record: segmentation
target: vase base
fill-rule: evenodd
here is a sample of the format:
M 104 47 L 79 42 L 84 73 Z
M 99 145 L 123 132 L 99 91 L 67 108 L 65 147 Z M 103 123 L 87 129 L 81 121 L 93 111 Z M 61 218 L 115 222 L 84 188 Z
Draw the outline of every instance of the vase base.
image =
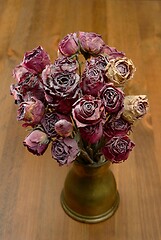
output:
M 94 216 L 88 216 L 82 215 L 74 211 L 70 208 L 67 205 L 64 199 L 63 192 L 62 190 L 61 197 L 61 204 L 63 208 L 67 215 L 68 215 L 75 220 L 80 221 L 78 222 L 89 223 L 96 223 L 104 221 L 111 217 L 116 211 L 119 205 L 120 199 L 118 191 L 116 197 L 116 198 L 114 203 L 110 209 L 102 214 Z

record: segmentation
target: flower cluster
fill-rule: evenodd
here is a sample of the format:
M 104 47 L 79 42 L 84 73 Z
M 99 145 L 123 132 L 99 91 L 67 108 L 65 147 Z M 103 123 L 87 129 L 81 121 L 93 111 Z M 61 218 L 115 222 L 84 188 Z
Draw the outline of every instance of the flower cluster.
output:
M 37 155 L 43 155 L 50 143 L 52 156 L 60 165 L 69 164 L 75 160 L 92 164 L 96 162 L 109 160 L 113 163 L 119 163 L 126 160 L 130 152 L 133 148 L 135 144 L 130 140 L 129 136 L 133 123 L 145 115 L 148 108 L 148 103 L 146 95 L 132 96 L 125 96 L 124 88 L 128 81 L 133 78 L 135 70 L 133 62 L 127 58 L 125 54 L 112 47 L 107 46 L 101 36 L 95 33 L 87 32 L 79 32 L 77 33 L 70 33 L 61 40 L 58 46 L 58 58 L 52 63 L 49 56 L 41 46 L 40 46 L 25 54 L 22 61 L 13 71 L 13 77 L 18 81 L 10 86 L 10 91 L 13 96 L 18 107 L 17 115 L 17 119 L 24 122 L 22 126 L 31 128 L 31 131 L 23 142 L 29 151 Z

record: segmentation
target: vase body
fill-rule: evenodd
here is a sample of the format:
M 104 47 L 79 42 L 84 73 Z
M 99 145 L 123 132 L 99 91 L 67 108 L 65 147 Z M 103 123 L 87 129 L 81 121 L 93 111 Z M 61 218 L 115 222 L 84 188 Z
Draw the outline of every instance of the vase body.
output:
M 113 174 L 109 167 L 110 163 L 108 162 L 100 164 L 91 165 L 87 165 L 81 164 L 77 162 L 74 162 L 72 167 L 68 173 L 65 181 L 61 196 L 61 203 L 63 208 L 68 215 L 78 221 L 88 223 L 94 223 L 103 221 L 112 216 L 115 212 L 118 207 L 119 203 L 119 195 L 117 189 L 116 182 Z

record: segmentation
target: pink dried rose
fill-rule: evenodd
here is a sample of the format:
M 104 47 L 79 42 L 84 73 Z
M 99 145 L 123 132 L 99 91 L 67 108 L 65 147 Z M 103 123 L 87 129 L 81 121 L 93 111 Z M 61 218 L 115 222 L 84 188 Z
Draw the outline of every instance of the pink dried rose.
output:
M 95 97 L 97 97 L 100 90 L 103 87 L 104 83 L 104 77 L 102 72 L 100 68 L 93 64 L 87 63 L 84 71 L 82 75 L 81 83 L 80 86 L 83 91 L 83 94 L 91 95 Z
M 103 127 L 101 122 L 98 123 L 94 125 L 88 125 L 85 127 L 83 127 L 79 128 L 79 130 L 81 138 L 89 144 L 94 144 L 98 142 L 102 136 L 103 134 Z
M 61 119 L 55 123 L 55 130 L 57 133 L 59 135 L 63 137 L 68 137 L 72 134 L 73 128 L 73 127 L 72 123 L 68 121 L 65 119 Z
M 78 99 L 80 90 L 79 87 L 79 80 L 80 78 L 78 74 L 74 72 L 64 71 L 57 71 L 53 65 L 49 65 L 43 72 L 42 76 L 45 92 L 45 96 L 48 103 L 56 109 L 56 111 L 61 112 L 59 113 L 67 114 L 71 111 L 73 103 Z
M 95 99 L 94 97 L 86 95 L 81 98 L 73 105 L 72 114 L 73 117 L 76 123 L 77 128 L 82 127 L 87 127 L 85 126 L 96 124 L 102 120 L 103 120 L 104 114 L 104 107 L 101 100 Z
M 89 61 L 90 66 L 93 67 L 91 66 L 99 68 L 103 73 L 104 75 L 105 69 L 109 61 L 108 56 L 107 54 L 99 54 L 99 55 L 94 57 L 94 56 L 91 57 Z
M 65 164 L 69 164 L 75 160 L 79 153 L 79 149 L 77 143 L 74 139 L 67 137 L 69 138 L 64 138 L 58 139 L 54 141 L 53 140 L 51 152 L 52 153 L 52 157 L 58 162 L 60 166 Z
M 147 113 L 149 106 L 148 100 L 146 95 L 137 95 L 135 96 L 126 96 L 124 100 L 124 105 L 123 118 L 127 120 L 128 122 L 133 123 L 134 123 L 134 121 L 141 118 Z
M 125 57 L 125 53 L 122 52 L 117 50 L 116 48 L 108 46 L 109 45 L 105 45 L 102 50 L 101 53 L 106 54 L 108 56 L 108 60 L 112 59 L 121 58 Z
M 39 100 L 33 97 L 28 101 L 20 103 L 18 110 L 17 119 L 19 121 L 24 121 L 26 122 L 22 125 L 26 127 L 29 126 L 34 126 L 36 124 L 40 123 L 41 120 L 43 116 L 45 111 L 45 107 L 43 103 Z
M 29 151 L 36 155 L 38 155 L 38 156 L 43 154 L 46 150 L 48 146 L 49 142 L 49 140 L 46 134 L 40 130 L 39 129 L 35 129 L 37 130 L 33 130 L 25 139 L 23 143 L 25 147 L 26 146 Z
M 19 103 L 23 102 L 23 96 L 20 90 L 20 86 L 19 88 L 18 84 L 11 84 L 10 87 L 10 93 L 13 97 L 15 102 L 15 104 L 21 104 Z
M 116 113 L 117 115 L 118 118 L 119 116 L 123 110 L 124 103 L 123 105 L 124 98 L 124 94 L 122 90 L 118 88 L 117 88 L 112 84 L 105 84 L 103 88 L 101 89 L 100 93 L 100 97 L 102 100 L 105 107 L 105 110 L 109 113 Z
M 76 33 L 71 33 L 67 35 L 60 41 L 60 42 L 58 46 L 59 51 L 62 55 L 66 56 L 70 56 L 76 54 L 79 50 L 79 45 L 77 35 Z
M 25 53 L 24 58 L 22 62 L 22 66 L 23 66 L 31 72 L 35 74 L 40 74 L 42 72 L 46 65 L 50 64 L 50 60 L 49 55 L 45 52 L 41 46 L 40 46 L 30 51 Z
M 64 56 L 62 57 L 60 59 L 60 57 L 55 60 L 53 66 L 54 64 L 55 71 L 59 72 L 61 71 L 76 72 L 78 70 L 79 66 L 78 61 L 77 62 L 76 58 L 72 57 L 68 57 Z
M 101 35 L 91 32 L 79 32 L 79 36 L 78 37 L 81 49 L 84 52 L 86 52 L 92 55 L 96 55 L 100 53 L 102 49 L 105 44 L 101 36 Z
M 44 130 L 48 136 L 52 138 L 57 136 L 57 133 L 55 129 L 55 125 L 59 120 L 64 119 L 62 120 L 67 119 L 65 120 L 70 121 L 70 118 L 64 115 L 58 113 L 54 111 L 50 111 L 46 113 L 45 113 L 41 121 L 41 124 L 44 129 Z
M 126 160 L 128 157 L 131 150 L 132 152 L 132 150 L 135 145 L 127 136 L 115 136 L 111 138 L 106 142 L 106 143 L 102 150 L 102 152 L 107 160 L 111 161 L 113 163 L 119 163 Z
M 33 73 L 29 72 L 24 66 L 20 65 L 18 65 L 18 66 L 14 68 L 13 72 L 13 76 L 17 81 L 19 83 L 23 82 L 27 79 L 31 78 L 33 75 Z
M 133 62 L 125 57 L 124 58 L 120 58 L 112 59 L 110 60 L 106 67 L 106 75 L 110 82 L 114 83 L 115 86 L 119 87 L 123 87 L 127 81 L 133 78 L 134 73 L 136 69 L 135 68 Z

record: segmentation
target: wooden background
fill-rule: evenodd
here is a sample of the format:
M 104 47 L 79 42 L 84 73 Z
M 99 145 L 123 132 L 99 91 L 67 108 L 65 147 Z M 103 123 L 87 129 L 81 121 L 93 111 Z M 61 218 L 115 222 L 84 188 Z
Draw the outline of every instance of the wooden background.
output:
M 0 240 L 97 240 L 161 240 L 161 89 L 161 1 L 148 0 L 33 0 L 0 0 L 0 136 L 1 140 L 0 145 Z M 115 175 L 121 198 L 119 209 L 113 217 L 102 223 L 90 225 L 77 222 L 68 217 L 61 208 L 59 199 L 65 177 L 69 169 L 68 167 L 60 167 L 52 160 L 49 148 L 43 157 L 36 157 L 29 153 L 22 145 L 26 132 L 16 120 L 16 107 L 13 102 L 13 98 L 9 94 L 9 86 L 13 81 L 11 74 L 13 69 L 21 60 L 25 51 L 30 50 L 39 45 L 43 46 L 46 51 L 50 54 L 52 61 L 56 58 L 57 43 L 68 33 L 78 31 L 93 31 L 101 34 L 107 44 L 125 52 L 127 56 L 133 60 L 137 69 L 135 76 L 130 85 L 128 90 L 130 94 L 147 94 L 150 102 L 150 110 L 146 117 L 136 125 L 132 137 L 137 145 L 126 162 L 120 165 L 113 165 L 112 169 Z

